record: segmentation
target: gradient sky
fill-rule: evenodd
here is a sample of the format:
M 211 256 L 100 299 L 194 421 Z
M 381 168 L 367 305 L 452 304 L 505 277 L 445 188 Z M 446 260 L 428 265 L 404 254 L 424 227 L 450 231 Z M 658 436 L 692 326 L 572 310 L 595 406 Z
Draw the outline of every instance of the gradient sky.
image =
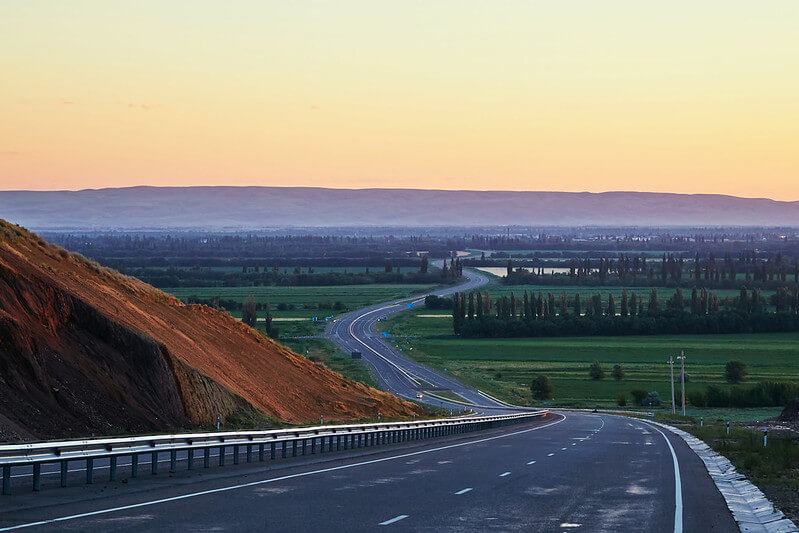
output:
M 4 0 L 0 5 L 0 189 L 73 189 L 140 185 L 255 185 L 592 191 L 629 190 L 730 194 L 799 201 L 799 1 L 780 1 L 466 1 L 214 1 Z

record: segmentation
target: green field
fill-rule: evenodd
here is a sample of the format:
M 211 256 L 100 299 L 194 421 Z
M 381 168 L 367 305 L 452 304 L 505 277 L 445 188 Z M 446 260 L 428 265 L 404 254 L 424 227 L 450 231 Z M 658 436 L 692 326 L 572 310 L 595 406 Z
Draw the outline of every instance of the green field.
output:
M 193 295 L 206 301 L 218 296 L 222 300 L 246 301 L 251 294 L 258 303 L 270 302 L 275 322 L 275 326 L 279 328 L 281 337 L 314 335 L 324 328 L 324 320 L 326 316 L 335 316 L 348 310 L 353 310 L 380 302 L 402 298 L 432 290 L 433 286 L 410 284 L 370 284 L 364 285 L 314 286 L 264 286 L 242 287 L 185 287 L 163 289 L 167 292 L 184 301 Z M 239 310 L 232 310 L 231 314 L 238 318 L 242 315 Z M 285 304 L 291 308 L 283 310 L 278 309 L 279 304 Z M 341 302 L 343 309 L 334 309 L 335 302 Z M 319 323 L 311 322 L 314 316 L 318 317 Z M 258 311 L 259 319 L 264 317 L 263 311 Z M 263 325 L 259 323 L 256 328 L 262 329 Z
M 629 392 L 634 389 L 657 390 L 665 404 L 670 396 L 668 357 L 685 350 L 689 380 L 686 390 L 703 390 L 709 384 L 729 387 L 724 380 L 724 364 L 733 359 L 744 361 L 748 366 L 749 375 L 744 384 L 766 379 L 779 380 L 799 380 L 799 333 L 731 335 L 683 335 L 667 336 L 476 339 L 463 339 L 453 335 L 451 320 L 429 316 L 432 312 L 425 308 L 397 315 L 385 325 L 396 338 L 398 344 L 419 361 L 450 373 L 470 384 L 511 402 L 524 404 L 532 401 L 528 385 L 537 374 L 547 374 L 555 386 L 554 403 L 558 405 L 614 405 L 618 394 L 623 393 L 631 400 Z M 592 380 L 587 376 L 588 364 L 597 359 L 604 365 L 607 375 L 603 380 Z M 616 363 L 622 365 L 627 373 L 623 380 L 615 381 L 609 372 Z
M 334 272 L 359 273 L 363 273 L 368 269 L 372 272 L 382 272 L 385 265 L 375 265 L 373 266 L 338 266 L 328 267 L 324 266 L 316 267 L 311 267 L 314 274 L 318 274 Z M 186 266 L 168 267 L 128 267 L 131 268 L 146 268 L 149 270 L 161 270 L 165 271 L 173 268 L 177 270 L 191 271 L 193 270 L 202 271 L 232 273 L 242 273 L 242 266 L 223 266 L 201 267 Z M 299 266 L 303 274 L 308 274 L 308 265 L 301 265 L 279 266 L 278 269 L 281 273 L 293 274 L 296 267 Z M 260 272 L 272 271 L 272 266 L 266 266 L 260 265 Z M 418 268 L 412 267 L 399 267 L 400 271 L 414 271 Z M 398 267 L 394 267 L 396 271 Z

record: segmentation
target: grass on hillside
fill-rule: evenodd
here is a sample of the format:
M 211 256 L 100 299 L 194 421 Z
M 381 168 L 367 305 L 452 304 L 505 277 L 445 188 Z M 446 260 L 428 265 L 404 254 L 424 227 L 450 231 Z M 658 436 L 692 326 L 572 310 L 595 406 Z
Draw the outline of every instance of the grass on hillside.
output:
M 669 368 L 667 361 L 670 355 L 677 356 L 683 348 L 687 357 L 686 373 L 690 376 L 685 390 L 704 390 L 710 383 L 724 388 L 731 387 L 724 379 L 724 366 L 727 361 L 736 359 L 747 363 L 749 374 L 743 386 L 763 380 L 799 380 L 799 333 L 716 335 L 681 335 L 598 337 L 469 339 L 455 337 L 450 319 L 424 317 L 432 312 L 423 308 L 394 316 L 385 326 L 394 336 L 398 346 L 421 362 L 451 373 L 466 382 L 510 402 L 525 404 L 532 402 L 529 384 L 537 374 L 546 374 L 554 381 L 554 404 L 575 406 L 614 405 L 619 394 L 625 394 L 629 405 L 632 399 L 629 391 L 636 389 L 658 392 L 664 404 L 670 402 Z M 588 366 L 595 360 L 600 361 L 606 370 L 606 379 L 593 380 L 588 377 Z M 625 378 L 618 382 L 611 377 L 611 368 L 618 363 L 625 369 Z M 679 369 L 675 366 L 675 380 Z
M 361 360 L 353 360 L 350 355 L 343 352 L 336 347 L 331 340 L 324 339 L 304 339 L 295 341 L 290 341 L 283 343 L 297 353 L 305 356 L 312 361 L 321 363 L 332 370 L 339 373 L 345 377 L 372 387 L 377 386 L 366 364 Z

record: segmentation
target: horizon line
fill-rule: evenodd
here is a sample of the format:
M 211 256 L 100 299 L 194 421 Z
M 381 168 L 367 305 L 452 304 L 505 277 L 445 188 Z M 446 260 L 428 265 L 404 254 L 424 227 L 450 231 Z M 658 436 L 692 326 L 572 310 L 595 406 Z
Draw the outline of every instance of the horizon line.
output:
M 437 192 L 510 193 L 576 194 L 602 195 L 607 194 L 639 194 L 689 196 L 712 196 L 751 200 L 765 200 L 783 203 L 790 203 L 799 202 L 799 199 L 793 200 L 781 200 L 764 196 L 740 196 L 732 194 L 716 192 L 698 192 L 694 193 L 659 191 L 634 190 L 577 191 L 555 190 L 492 189 L 465 189 L 394 187 L 331 187 L 299 185 L 295 186 L 273 185 L 159 185 L 141 184 L 116 187 L 107 187 L 72 189 L 0 189 L 0 193 L 57 193 L 61 192 L 70 193 L 148 188 L 157 189 L 204 189 L 219 188 L 244 189 L 310 189 L 344 191 L 414 191 Z

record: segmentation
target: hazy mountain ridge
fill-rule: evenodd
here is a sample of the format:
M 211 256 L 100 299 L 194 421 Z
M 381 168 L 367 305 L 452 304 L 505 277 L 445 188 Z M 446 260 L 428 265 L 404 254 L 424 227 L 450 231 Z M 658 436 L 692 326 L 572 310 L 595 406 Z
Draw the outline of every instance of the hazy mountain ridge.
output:
M 606 225 L 621 226 L 644 225 L 692 225 L 711 226 L 732 225 L 799 226 L 799 201 L 785 202 L 762 198 L 743 198 L 724 195 L 629 192 L 582 193 L 560 192 L 463 191 L 404 189 L 333 189 L 301 187 L 141 187 L 73 191 L 0 191 L 0 214 L 3 218 L 31 228 L 81 227 L 87 228 L 190 227 L 356 226 L 505 225 Z

